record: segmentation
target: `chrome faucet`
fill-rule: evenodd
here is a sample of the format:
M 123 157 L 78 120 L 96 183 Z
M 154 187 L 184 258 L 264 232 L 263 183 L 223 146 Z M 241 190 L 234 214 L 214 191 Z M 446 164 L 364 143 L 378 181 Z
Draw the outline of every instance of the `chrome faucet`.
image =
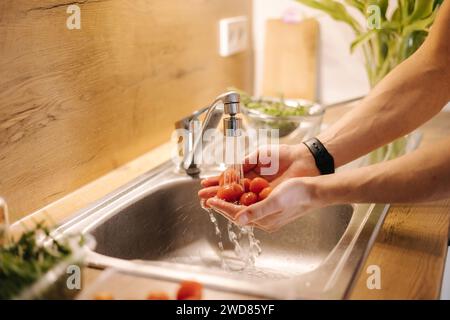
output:
M 188 130 L 188 139 L 179 142 L 183 146 L 179 153 L 182 157 L 181 166 L 188 175 L 195 176 L 199 174 L 200 170 L 195 162 L 195 154 L 203 150 L 198 150 L 202 145 L 202 138 L 207 129 L 216 129 L 224 113 L 229 116 L 223 120 L 225 135 L 234 135 L 237 130 L 241 128 L 241 119 L 235 116 L 240 112 L 240 94 L 234 91 L 230 91 L 218 96 L 210 105 L 195 112 L 191 115 L 180 120 L 175 123 L 175 128 Z M 206 112 L 206 114 L 198 134 L 195 131 L 195 121 L 199 121 L 199 117 Z

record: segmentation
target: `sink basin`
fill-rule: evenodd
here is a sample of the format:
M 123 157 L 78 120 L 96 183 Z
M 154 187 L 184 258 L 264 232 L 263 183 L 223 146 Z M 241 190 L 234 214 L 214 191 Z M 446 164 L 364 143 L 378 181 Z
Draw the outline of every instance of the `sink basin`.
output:
M 317 210 L 270 234 L 255 229 L 255 236 L 260 241 L 262 252 L 255 260 L 254 265 L 240 270 L 224 268 L 222 261 L 229 267 L 232 261 L 230 254 L 234 248 L 224 235 L 227 227 L 226 219 L 217 214 L 218 227 L 222 234 L 223 251 L 219 250 L 219 238 L 207 212 L 201 208 L 196 195 L 201 182 L 176 171 L 172 162 L 167 162 L 143 175 L 76 214 L 54 231 L 55 237 L 75 232 L 89 233 L 96 237 L 97 243 L 96 251 L 90 251 L 87 260 L 91 266 L 100 268 L 111 267 L 123 272 L 176 282 L 181 280 L 194 279 L 213 289 L 248 294 L 258 297 L 282 299 L 342 299 L 347 297 L 384 219 L 388 204 L 343 204 Z M 407 137 L 406 153 L 416 149 L 421 139 L 421 134 L 416 132 Z M 348 165 L 342 170 L 365 164 L 363 158 Z M 217 171 L 203 171 L 203 176 L 218 175 Z
M 89 233 L 96 237 L 97 245 L 95 251 L 90 251 L 87 261 L 92 266 L 101 268 L 113 267 L 122 271 L 173 281 L 195 279 L 212 288 L 270 298 L 345 298 L 384 217 L 387 206 L 371 204 L 343 204 L 317 210 L 270 234 L 255 229 L 255 236 L 260 241 L 262 252 L 255 260 L 254 265 L 241 270 L 232 270 L 223 266 L 221 257 L 228 256 L 234 248 L 226 237 L 227 220 L 216 213 L 219 228 L 222 232 L 224 252 L 219 251 L 219 239 L 208 214 L 200 205 L 196 195 L 200 185 L 199 180 L 176 172 L 171 163 L 166 163 L 78 213 L 56 230 L 55 234 L 78 232 Z M 206 176 L 217 172 L 206 172 Z
M 97 241 L 96 252 L 108 256 L 123 259 L 173 262 L 212 268 L 222 271 L 221 257 L 218 248 L 218 237 L 206 211 L 201 208 L 198 199 L 194 196 L 199 189 L 199 181 L 194 179 L 179 180 L 163 185 L 156 191 L 148 194 L 90 230 Z M 277 232 L 269 234 L 255 229 L 255 236 L 261 243 L 262 253 L 256 260 L 252 273 L 245 273 L 246 277 L 262 277 L 266 276 L 288 277 L 312 270 L 322 262 L 336 245 L 347 228 L 353 213 L 353 207 L 349 205 L 342 205 L 319 210 L 315 213 L 299 219 Z M 219 230 L 225 235 L 227 220 L 218 214 Z M 233 250 L 231 243 L 224 241 L 225 250 Z

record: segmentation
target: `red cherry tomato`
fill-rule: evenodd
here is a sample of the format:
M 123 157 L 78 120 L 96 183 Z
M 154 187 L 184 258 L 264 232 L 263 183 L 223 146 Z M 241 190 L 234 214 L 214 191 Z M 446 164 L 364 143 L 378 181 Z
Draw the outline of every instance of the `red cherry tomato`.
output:
M 96 295 L 94 297 L 95 300 L 114 300 L 114 298 L 112 294 L 108 292 L 98 292 L 100 293 L 96 293 Z
M 164 292 L 150 292 L 147 296 L 146 300 L 170 300 L 168 294 Z
M 250 191 L 255 193 L 258 194 L 265 188 L 269 187 L 269 182 L 263 178 L 259 177 L 257 177 L 252 180 L 250 184 Z
M 252 192 L 248 192 L 243 194 L 242 195 L 240 198 L 240 204 L 244 205 L 245 206 L 249 206 L 257 202 L 258 200 L 258 195 Z
M 203 288 L 202 284 L 199 283 L 194 281 L 185 281 L 181 283 L 177 293 L 177 300 L 198 300 L 202 299 L 202 294 Z
M 238 182 L 238 175 L 235 169 L 231 168 L 229 168 L 224 171 L 224 173 L 223 171 L 219 178 L 219 185 L 222 186 L 225 184 L 229 184 L 234 182 Z
M 221 187 L 219 189 L 217 193 L 217 197 L 228 202 L 235 202 L 240 199 L 241 195 L 245 192 L 243 186 L 237 183 L 231 183 L 233 184 L 228 184 Z
M 245 179 L 242 179 L 242 185 L 244 186 L 244 190 L 246 193 L 250 191 L 250 187 L 251 179 L 247 178 L 243 178 Z
M 271 192 L 272 190 L 272 188 L 271 187 L 267 187 L 263 189 L 258 195 L 258 201 L 261 201 L 267 198 Z

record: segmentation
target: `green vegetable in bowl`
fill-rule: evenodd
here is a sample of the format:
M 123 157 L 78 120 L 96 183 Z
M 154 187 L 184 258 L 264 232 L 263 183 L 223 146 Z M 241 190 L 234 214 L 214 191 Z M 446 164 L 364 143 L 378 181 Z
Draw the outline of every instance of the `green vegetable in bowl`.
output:
M 295 117 L 301 117 L 310 116 L 312 104 L 310 105 L 293 100 L 289 100 L 289 104 L 281 95 L 279 98 L 261 98 L 257 99 L 253 98 L 247 93 L 241 90 L 231 89 L 238 92 L 241 96 L 241 103 L 246 109 L 243 113 L 247 115 L 249 121 L 253 127 L 258 128 L 277 129 L 280 137 L 286 136 L 294 131 L 299 126 L 301 119 Z
M 309 114 L 309 110 L 310 106 L 304 105 L 297 103 L 297 105 L 288 104 L 287 105 L 282 95 L 279 99 L 275 99 L 271 100 L 263 99 L 254 100 L 249 94 L 241 90 L 233 89 L 241 94 L 241 102 L 246 108 L 254 110 L 270 116 L 280 117 L 301 116 L 306 116 Z

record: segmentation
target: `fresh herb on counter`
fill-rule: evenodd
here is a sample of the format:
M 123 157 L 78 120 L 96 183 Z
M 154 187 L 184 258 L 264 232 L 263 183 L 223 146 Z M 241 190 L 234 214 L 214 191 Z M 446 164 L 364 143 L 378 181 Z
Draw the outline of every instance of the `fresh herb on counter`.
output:
M 71 249 L 67 243 L 53 239 L 50 235 L 50 231 L 39 223 L 35 229 L 23 233 L 18 241 L 11 243 L 0 248 L 0 299 L 10 299 L 15 297 L 23 290 L 34 283 L 55 265 L 71 255 Z M 39 241 L 42 237 L 51 241 L 45 246 Z

